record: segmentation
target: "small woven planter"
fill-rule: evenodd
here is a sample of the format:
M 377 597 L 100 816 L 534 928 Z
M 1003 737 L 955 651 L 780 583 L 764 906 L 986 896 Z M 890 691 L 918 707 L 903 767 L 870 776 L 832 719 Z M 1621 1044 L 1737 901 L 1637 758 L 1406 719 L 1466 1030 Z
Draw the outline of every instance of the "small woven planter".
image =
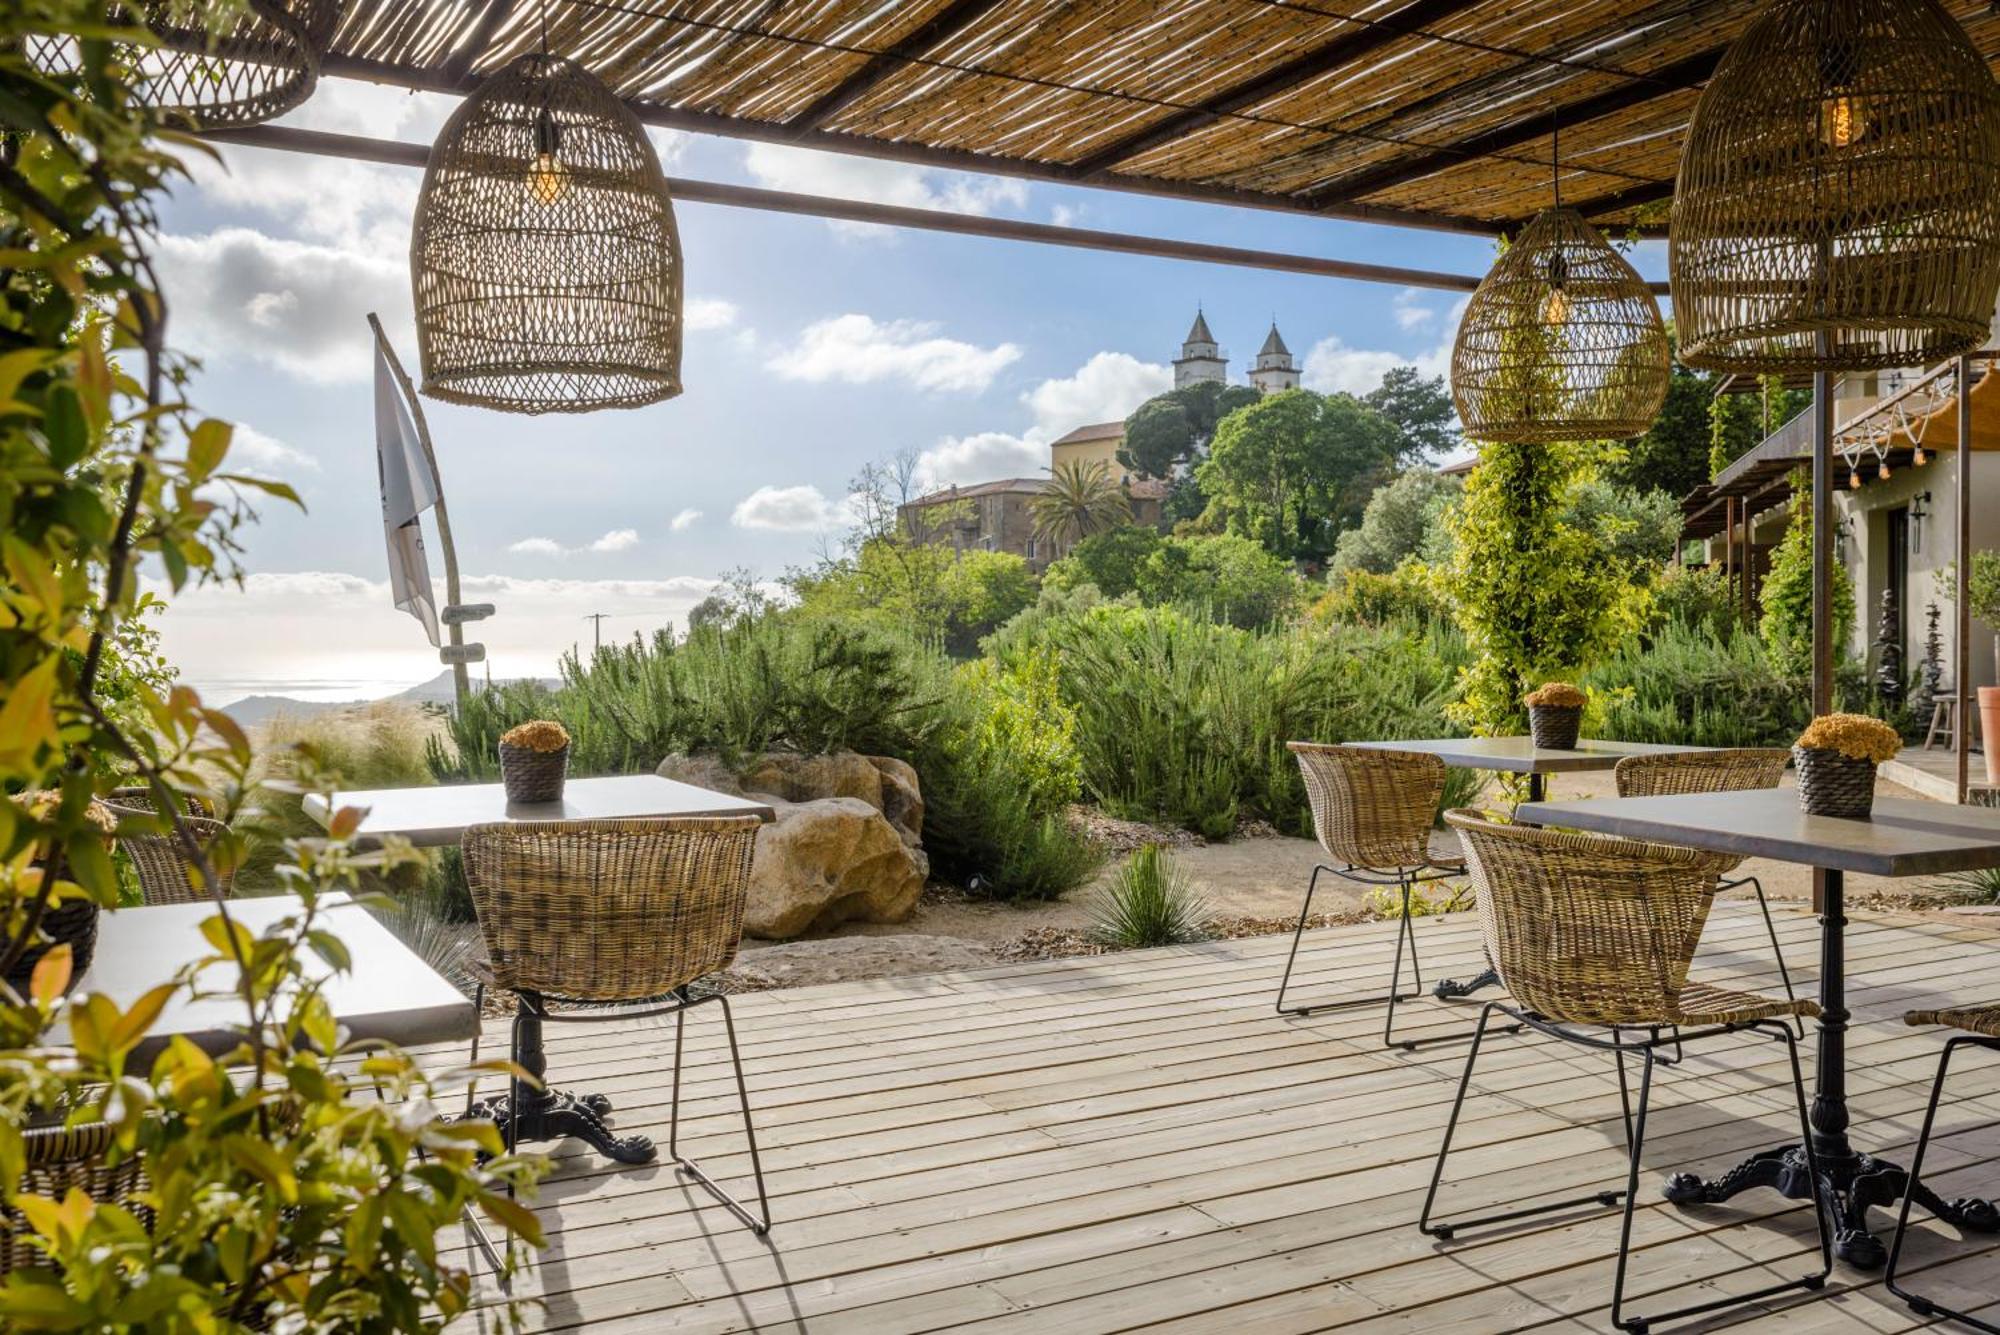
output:
M 1870 760 L 1849 758 L 1836 750 L 1795 746 L 1793 754 L 1797 769 L 1800 804 L 1806 814 L 1853 819 L 1866 818 L 1871 813 L 1877 765 Z
M 1575 748 L 1579 738 L 1583 710 L 1581 706 L 1531 705 L 1528 709 L 1531 740 L 1537 749 L 1570 750 Z
M 29 945 L 6 976 L 6 981 L 20 995 L 27 995 L 34 967 L 56 944 L 68 944 L 72 949 L 71 988 L 80 979 L 92 961 L 98 934 L 99 906 L 90 900 L 75 900 L 46 909 L 40 924 L 41 931 L 49 940 Z
M 570 751 L 569 745 L 553 751 L 540 751 L 503 742 L 497 744 L 503 785 L 509 803 L 546 803 L 561 801 Z

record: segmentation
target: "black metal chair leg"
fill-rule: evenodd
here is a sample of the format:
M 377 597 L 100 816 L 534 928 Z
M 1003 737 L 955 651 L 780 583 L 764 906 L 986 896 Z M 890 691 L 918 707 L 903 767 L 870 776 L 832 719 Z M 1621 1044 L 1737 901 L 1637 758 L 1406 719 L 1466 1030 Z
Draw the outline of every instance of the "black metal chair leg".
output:
M 1797 997 L 1763 887 L 1758 877 L 1750 876 L 1734 882 L 1735 886 L 1749 885 L 1754 889 L 1756 901 L 1760 909 L 1779 970 L 1784 992 L 1788 1000 L 1796 1001 Z M 1803 1040 L 1806 1033 L 1804 1017 L 1795 1016 L 1786 1022 L 1787 1027 L 1792 1028 L 1796 1037 Z
M 1886 1288 L 1910 1307 L 1917 1315 L 1928 1318 L 1941 1316 L 1974 1330 L 2000 1335 L 2000 1327 L 1969 1315 L 1943 1306 L 1901 1287 L 1897 1280 L 1899 1262 L 1912 1208 L 1952 1059 L 1958 1049 L 1975 1041 L 1963 1036 L 1948 1039 L 1941 1055 L 1918 1141 L 1909 1170 L 1896 1230 L 1890 1247 L 1884 1279 Z
M 1398 1043 L 1393 1036 L 1396 1008 L 1401 998 L 1401 966 L 1406 943 L 1410 951 L 1414 973 L 1416 966 L 1414 937 L 1410 911 L 1413 886 L 1405 877 L 1401 882 L 1400 917 L 1383 1033 L 1384 1046 L 1390 1048 L 1402 1046 L 1405 1051 L 1415 1051 L 1415 1042 Z M 1417 974 L 1412 997 L 1421 993 L 1421 977 Z
M 483 1030 L 483 1006 L 485 990 L 483 981 L 476 981 L 474 1002 L 475 1020 L 475 1030 L 471 1040 L 468 1066 L 476 1066 Z M 476 1073 L 469 1077 L 467 1093 L 465 1115 L 470 1118 L 476 1106 L 476 1093 L 478 1078 Z
M 1644 1332 L 1649 1328 L 1649 1318 L 1623 1318 L 1623 1298 L 1630 1250 L 1631 1234 L 1638 1190 L 1641 1159 L 1655 1063 L 1651 1048 L 1644 1050 L 1638 1105 L 1628 1148 L 1628 1170 L 1613 1287 L 1612 1323 L 1623 1331 Z
M 717 994 L 713 999 L 718 1002 L 722 1010 L 758 1199 L 760 1213 L 755 1215 L 718 1184 L 694 1161 L 678 1154 L 678 1114 L 681 1080 L 685 1007 L 676 1013 L 675 1049 L 670 1101 L 669 1156 L 720 1203 L 760 1237 L 769 1233 L 771 1225 L 770 1211 L 733 1018 L 726 995 Z
M 1635 1152 L 1636 1138 L 1624 1048 L 1620 1047 L 1613 1053 L 1617 1070 L 1623 1122 L 1628 1153 Z M 1613 1032 L 1614 1042 L 1618 1037 L 1619 1031 L 1614 1027 Z

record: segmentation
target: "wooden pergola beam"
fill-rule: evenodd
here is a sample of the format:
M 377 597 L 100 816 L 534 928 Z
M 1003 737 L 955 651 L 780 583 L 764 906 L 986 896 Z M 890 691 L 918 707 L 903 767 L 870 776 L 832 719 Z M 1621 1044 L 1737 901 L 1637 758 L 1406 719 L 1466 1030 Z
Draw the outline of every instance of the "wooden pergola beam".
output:
M 701 203 L 988 238 L 1039 243 L 1149 257 L 1218 264 L 1339 279 L 1460 292 L 1475 290 L 1479 276 L 1114 232 L 804 194 L 669 176 L 665 182 L 676 203 Z M 430 152 L 421 144 L 271 125 L 209 131 L 202 137 L 220 143 L 329 156 L 422 169 Z
M 1083 185 L 1141 195 L 1491 237 L 1497 229 L 1494 223 L 1451 214 L 1366 205 L 1319 207 L 1294 198 L 1232 188 L 1111 173 L 1080 183 L 1068 166 L 995 157 L 957 149 L 887 141 L 821 130 L 794 132 L 784 122 L 762 121 L 673 107 L 627 98 L 625 102 L 642 124 L 697 133 L 809 147 L 818 150 L 937 168 L 1070 185 Z M 441 70 L 413 68 L 335 53 L 325 58 L 321 69 L 327 75 L 426 91 L 464 95 L 470 86 L 445 80 Z
M 489 49 L 499 29 L 512 10 L 514 0 L 486 0 L 486 4 L 476 24 L 442 65 L 442 77 L 454 83 L 463 81 L 477 59 Z
M 1554 123 L 1568 128 L 1616 114 L 1658 98 L 1705 82 L 1728 48 L 1715 47 L 1671 63 L 1625 85 L 1466 138 L 1421 155 L 1394 160 L 1377 167 L 1337 179 L 1304 197 L 1315 208 L 1351 207 L 1366 196 L 1431 176 L 1476 158 L 1493 156 L 1547 135 Z
M 1640 207 L 1672 198 L 1676 183 L 1672 179 L 1631 186 L 1597 196 L 1573 202 L 1571 206 L 1588 219 L 1600 214 Z
M 1416 0 L 1383 19 L 1344 33 L 1321 46 L 1235 86 L 1193 108 L 1174 113 L 1158 123 L 1111 144 L 1070 165 L 1080 179 L 1091 179 L 1117 164 L 1186 135 L 1298 85 L 1353 64 L 1386 45 L 1407 36 L 1420 35 L 1424 26 L 1470 8 L 1480 0 Z
M 826 123 L 889 77 L 995 8 L 1001 0 L 956 0 L 889 48 L 872 56 L 864 65 L 785 124 L 794 134 L 820 130 Z

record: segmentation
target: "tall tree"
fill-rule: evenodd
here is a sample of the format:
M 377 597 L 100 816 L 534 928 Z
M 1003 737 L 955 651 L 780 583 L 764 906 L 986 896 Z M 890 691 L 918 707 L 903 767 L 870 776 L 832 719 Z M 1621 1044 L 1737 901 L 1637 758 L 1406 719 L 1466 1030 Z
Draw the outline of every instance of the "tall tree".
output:
M 1397 459 L 1402 466 L 1417 463 L 1448 453 L 1461 442 L 1455 409 L 1442 376 L 1424 378 L 1415 366 L 1397 366 L 1386 372 L 1379 386 L 1361 400 L 1393 424 L 1398 432 Z
M 1710 427 L 1709 416 L 1715 383 L 1712 377 L 1685 367 L 1675 360 L 1663 409 L 1646 433 L 1625 444 L 1622 454 L 1609 461 L 1604 471 L 1608 481 L 1640 491 L 1660 489 L 1679 499 L 1709 479 Z
M 1107 466 L 1100 462 L 1059 464 L 1053 471 L 1048 489 L 1034 499 L 1032 506 L 1037 539 L 1048 540 L 1060 551 L 1095 533 L 1132 521 L 1131 503 L 1121 487 L 1111 480 Z
M 1178 467 L 1196 458 L 1208 445 L 1220 421 L 1234 411 L 1257 401 L 1259 393 L 1250 386 L 1204 381 L 1163 393 L 1143 403 L 1126 419 L 1124 440 L 1118 452 L 1119 461 L 1141 477 L 1169 479 Z
M 1340 532 L 1357 522 L 1371 492 L 1394 469 L 1399 439 L 1397 428 L 1377 411 L 1349 394 L 1320 395 L 1308 390 L 1287 390 L 1264 398 L 1227 416 L 1218 428 L 1207 458 L 1196 468 L 1196 479 L 1210 500 L 1207 517 L 1229 532 L 1256 540 L 1277 556 L 1319 562 L 1331 554 Z

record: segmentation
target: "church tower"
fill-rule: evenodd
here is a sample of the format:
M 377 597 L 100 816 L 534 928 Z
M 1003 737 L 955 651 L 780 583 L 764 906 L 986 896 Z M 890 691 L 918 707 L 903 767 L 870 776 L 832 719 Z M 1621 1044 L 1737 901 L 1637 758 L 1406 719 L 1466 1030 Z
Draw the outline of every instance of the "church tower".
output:
M 1174 360 L 1174 388 L 1179 389 L 1205 380 L 1225 384 L 1227 363 L 1206 323 L 1204 314 L 1198 309 L 1197 315 L 1183 344 L 1180 357 Z
M 1300 384 L 1300 372 L 1293 357 L 1273 321 L 1268 335 L 1256 357 L 1248 379 L 1263 394 L 1271 394 L 1282 390 L 1298 388 Z

